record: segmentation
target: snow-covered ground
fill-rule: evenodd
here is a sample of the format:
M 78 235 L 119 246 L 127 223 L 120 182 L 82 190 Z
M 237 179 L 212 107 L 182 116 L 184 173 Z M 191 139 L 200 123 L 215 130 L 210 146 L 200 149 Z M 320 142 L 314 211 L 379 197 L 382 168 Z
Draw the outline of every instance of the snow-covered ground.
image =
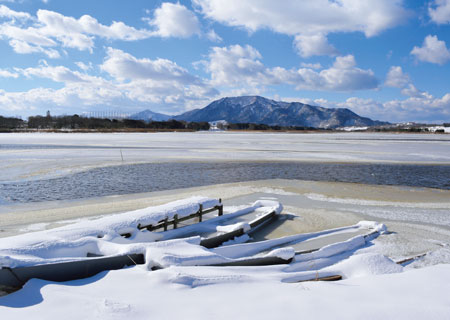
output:
M 180 161 L 309 161 L 332 162 L 360 162 L 446 164 L 450 164 L 450 135 L 420 134 L 344 133 L 297 134 L 283 133 L 249 133 L 215 132 L 179 133 L 87 133 L 83 134 L 65 133 L 12 133 L 0 135 L 0 181 L 10 181 L 47 178 L 103 166 L 138 163 Z
M 60 283 L 32 279 L 20 291 L 0 298 L 0 315 L 5 318 L 60 319 L 122 319 L 126 317 L 166 319 L 253 318 L 264 319 L 302 317 L 317 319 L 386 319 L 445 319 L 450 317 L 450 303 L 448 284 L 450 280 L 450 191 L 419 188 L 368 186 L 356 184 L 300 181 L 268 180 L 145 194 L 91 199 L 85 205 L 94 213 L 101 215 L 100 220 L 82 217 L 83 202 L 42 203 L 36 212 L 25 205 L 12 206 L 13 213 L 30 217 L 36 223 L 28 225 L 29 230 L 42 230 L 34 233 L 15 230 L 23 235 L 0 239 L 3 244 L 2 256 L 17 257 L 6 261 L 10 263 L 35 263 L 47 259 L 73 259 L 88 250 L 106 254 L 128 253 L 145 250 L 148 264 L 99 274 L 91 278 Z M 163 203 L 195 195 L 206 197 L 223 197 L 227 214 L 251 207 L 256 199 L 267 199 L 266 206 L 280 200 L 284 207 L 278 221 L 255 239 L 265 241 L 246 244 L 235 244 L 217 249 L 208 250 L 198 246 L 198 238 L 152 242 L 156 238 L 149 235 L 132 236 L 130 240 L 117 237 L 140 219 L 149 220 L 152 215 L 173 215 L 173 208 L 186 214 L 197 209 L 188 203 L 211 200 L 196 197 L 167 205 Z M 206 264 L 258 253 L 289 257 L 294 253 L 287 248 L 273 252 L 272 247 L 282 239 L 294 234 L 299 244 L 333 239 L 338 242 L 314 253 L 298 256 L 288 265 L 249 267 L 213 267 Z M 73 212 L 72 220 L 58 224 L 41 221 L 50 212 L 60 214 Z M 337 282 L 297 282 L 303 280 L 335 274 L 342 275 L 344 279 Z M 357 231 L 384 230 L 383 225 L 387 226 L 387 232 L 366 240 Z M 394 262 L 426 252 L 424 257 L 403 266 Z M 127 212 L 112 216 L 106 215 L 116 205 L 116 212 Z M 164 266 L 162 270 L 150 271 L 149 266 Z M 104 238 L 89 237 L 100 232 L 105 233 Z M 362 220 L 375 220 L 380 223 L 357 223 Z M 81 237 L 84 241 L 72 242 L 73 238 Z M 144 210 L 149 203 L 153 207 Z

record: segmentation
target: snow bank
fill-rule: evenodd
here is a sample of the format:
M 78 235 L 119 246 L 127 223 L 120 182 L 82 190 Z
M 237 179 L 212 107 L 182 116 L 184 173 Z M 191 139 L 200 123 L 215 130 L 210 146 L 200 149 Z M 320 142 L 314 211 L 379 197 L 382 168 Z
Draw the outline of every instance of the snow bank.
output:
M 364 236 L 356 236 L 346 241 L 328 245 L 314 252 L 302 254 L 295 257 L 295 261 L 298 262 L 306 261 L 315 259 L 326 258 L 345 252 L 351 251 L 364 246 L 366 242 Z
M 367 253 L 363 254 L 357 254 L 330 267 L 323 270 L 334 271 L 346 278 L 353 278 L 384 274 L 403 272 L 404 268 L 385 256 L 377 253 Z
M 438 264 L 450 264 L 450 246 L 447 245 L 434 251 L 426 254 L 424 256 L 414 260 L 411 264 L 407 265 L 406 268 L 420 268 L 428 266 L 430 266 Z
M 200 237 L 193 237 L 186 239 L 180 239 L 170 240 L 149 244 L 146 253 L 146 260 L 148 268 L 158 267 L 163 268 L 175 265 L 178 266 L 189 266 L 208 265 L 228 262 L 228 259 L 214 253 L 200 245 Z
M 210 208 L 219 204 L 219 200 L 201 197 L 193 197 L 159 206 L 142 209 L 104 217 L 94 220 L 82 221 L 63 227 L 0 239 L 0 266 L 14 267 L 83 260 L 90 254 L 105 256 L 111 256 L 138 253 L 145 254 L 149 267 L 166 267 L 174 265 L 186 266 L 197 265 L 209 265 L 235 261 L 248 255 L 241 255 L 237 257 L 230 257 L 207 249 L 201 246 L 199 236 L 189 238 L 173 240 L 166 239 L 182 236 L 187 233 L 197 234 L 203 230 L 210 229 L 221 232 L 229 232 L 239 229 L 250 230 L 250 224 L 243 222 L 222 226 L 216 225 L 230 219 L 257 210 L 257 215 L 263 215 L 273 211 L 279 214 L 282 210 L 282 206 L 278 201 L 264 200 L 257 201 L 251 206 L 204 222 L 165 232 L 150 232 L 145 229 L 140 230 L 136 227 L 140 224 L 154 224 L 167 218 L 172 219 L 176 214 L 180 218 L 197 212 L 202 204 L 204 209 Z M 287 256 L 286 251 L 273 252 L 273 256 Z M 234 243 L 250 240 L 248 236 L 238 239 L 234 239 Z M 265 247 L 259 247 L 258 252 Z M 127 237 L 122 236 L 127 233 Z
M 176 201 L 166 204 L 104 217 L 94 220 L 83 221 L 55 229 L 36 232 L 0 239 L 0 265 L 9 267 L 26 266 L 48 263 L 71 261 L 85 258 L 89 252 L 101 255 L 111 255 L 125 253 L 137 253 L 131 249 L 136 250 L 136 243 L 147 243 L 161 239 L 161 234 L 137 229 L 138 224 L 154 224 L 166 218 L 172 219 L 176 213 L 180 218 L 197 212 L 201 204 L 205 210 L 219 204 L 219 200 L 202 197 L 192 197 L 187 199 Z M 120 235 L 128 233 L 131 237 L 125 238 Z
M 239 258 L 230 258 L 219 254 L 213 250 L 200 246 L 200 237 L 191 237 L 193 238 L 188 238 L 164 241 L 147 244 L 146 259 L 148 268 L 165 268 L 173 266 L 200 266 L 217 265 L 225 263 L 242 261 L 250 257 L 243 255 Z M 281 248 L 273 250 L 262 256 L 265 257 L 275 257 L 287 260 L 292 259 L 296 252 L 293 249 L 288 247 L 289 248 Z

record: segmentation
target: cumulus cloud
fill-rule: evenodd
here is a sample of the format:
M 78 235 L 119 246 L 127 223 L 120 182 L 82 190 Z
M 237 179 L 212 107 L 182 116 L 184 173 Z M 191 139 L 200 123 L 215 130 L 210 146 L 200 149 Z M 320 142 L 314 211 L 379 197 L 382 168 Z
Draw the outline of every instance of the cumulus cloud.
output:
M 153 60 L 145 58 L 139 59 L 119 49 L 107 48 L 107 56 L 101 67 L 101 69 L 120 81 L 128 80 L 147 79 L 155 81 L 177 81 L 184 84 L 197 82 L 200 80 L 193 76 L 185 69 L 179 66 L 174 62 L 169 60 L 160 58 Z
M 428 92 L 422 91 L 417 88 L 412 82 L 408 74 L 405 74 L 400 66 L 391 66 L 391 67 L 386 77 L 385 86 L 389 87 L 393 87 L 401 89 L 401 94 L 407 96 L 417 98 L 429 98 L 432 96 Z
M 416 56 L 417 59 L 424 62 L 428 62 L 442 65 L 446 63 L 450 60 L 450 52 L 447 48 L 445 42 L 438 39 L 437 36 L 427 35 L 421 48 L 415 46 L 411 52 L 412 55 Z
M 50 10 L 38 10 L 35 17 L 25 12 L 14 11 L 4 5 L 0 5 L 0 17 L 10 20 L 0 25 L 0 37 L 8 40 L 11 47 L 18 53 L 33 53 L 40 52 L 51 58 L 60 58 L 59 47 L 92 52 L 95 46 L 95 39 L 100 38 L 111 40 L 135 41 L 153 37 L 170 37 L 187 38 L 197 34 L 215 42 L 220 42 L 221 38 L 213 30 L 203 33 L 197 16 L 183 5 L 176 3 L 163 2 L 155 11 L 152 19 L 145 18 L 154 30 L 138 29 L 119 21 L 114 21 L 109 25 L 102 24 L 92 16 L 84 15 L 79 18 L 70 17 Z
M 32 16 L 25 12 L 18 12 L 10 9 L 6 6 L 4 5 L 0 5 L 0 17 L 4 18 L 17 19 L 30 19 L 31 17 Z
M 308 35 L 298 35 L 295 37 L 294 44 L 298 51 L 302 57 L 308 57 L 316 55 L 325 55 L 334 56 L 338 54 L 338 52 L 336 48 L 329 44 L 327 39 L 325 35 L 318 33 L 320 34 Z
M 14 73 L 7 70 L 0 69 L 0 78 L 17 78 L 20 76 L 16 73 Z
M 382 102 L 369 98 L 351 97 L 341 102 L 330 101 L 325 99 L 306 99 L 290 98 L 289 101 L 300 101 L 308 104 L 331 108 L 347 108 L 360 115 L 372 118 L 373 119 L 391 122 L 410 122 L 408 121 L 440 123 L 446 122 L 450 115 L 450 92 L 440 98 L 434 97 L 428 94 L 415 97 L 409 97 L 402 100 L 398 99 Z
M 85 71 L 87 71 L 93 68 L 93 66 L 91 62 L 90 62 L 87 64 L 83 62 L 79 61 L 74 63 L 82 70 Z
M 244 46 L 236 45 L 232 45 L 228 47 L 213 47 L 209 55 L 209 61 L 205 62 L 207 71 L 211 74 L 211 81 L 213 85 L 232 86 L 239 85 L 239 83 L 246 83 L 251 86 L 256 86 L 268 83 L 266 69 L 260 60 L 262 55 L 254 48 L 248 45 Z
M 432 21 L 438 24 L 446 24 L 450 23 L 450 0 L 436 0 L 431 2 L 429 8 L 428 7 L 428 12 Z
M 208 61 L 203 61 L 207 71 L 211 74 L 211 84 L 218 86 L 241 86 L 245 84 L 249 87 L 255 88 L 269 85 L 286 84 L 294 86 L 298 90 L 317 90 L 348 91 L 378 88 L 378 81 L 371 70 L 364 70 L 356 67 L 356 62 L 352 55 L 336 57 L 334 64 L 330 68 L 317 71 L 312 68 L 288 69 L 280 67 L 268 68 L 261 62 L 262 56 L 256 49 L 248 45 L 244 46 L 237 45 L 233 45 L 228 47 L 215 47 L 211 50 Z
M 46 78 L 51 80 L 55 82 L 68 83 L 87 82 L 91 82 L 94 78 L 81 73 L 77 71 L 73 71 L 66 67 L 62 66 L 46 66 L 42 66 L 33 68 L 19 69 L 24 76 L 29 77 L 33 77 Z
M 307 56 L 319 54 L 332 55 L 336 54 L 334 47 L 327 42 L 326 35 L 339 32 L 362 32 L 368 37 L 376 35 L 403 22 L 410 15 L 402 6 L 402 0 L 369 0 L 365 1 L 353 0 L 344 0 L 338 1 L 326 0 L 304 1 L 270 1 L 250 0 L 246 1 L 234 0 L 223 1 L 219 0 L 193 0 L 194 4 L 199 11 L 208 18 L 230 26 L 243 28 L 251 32 L 263 29 L 269 29 L 275 32 L 296 37 L 295 44 L 300 54 Z
M 0 25 L 0 37 L 8 39 L 11 47 L 18 53 L 31 53 L 40 52 L 45 54 L 51 58 L 58 58 L 60 55 L 56 48 L 60 46 L 66 48 L 71 48 L 82 50 L 92 51 L 94 47 L 94 41 L 96 37 L 112 40 L 116 40 L 133 41 L 147 38 L 151 36 L 152 32 L 148 30 L 139 30 L 133 27 L 127 25 L 122 22 L 114 22 L 110 25 L 104 25 L 100 23 L 94 18 L 88 15 L 83 15 L 79 19 L 65 16 L 59 13 L 47 10 L 38 10 L 35 18 L 31 16 L 27 13 L 14 11 L 3 5 L 0 8 L 0 16 L 12 18 L 9 21 Z M 27 27 L 17 22 L 15 18 L 28 19 Z
M 428 92 L 422 91 L 417 88 L 411 83 L 410 83 L 400 91 L 404 95 L 416 98 L 430 98 L 431 96 Z
M 298 72 L 303 78 L 304 82 L 297 85 L 297 89 L 320 90 L 351 91 L 357 90 L 374 89 L 378 87 L 378 82 L 372 70 L 366 70 L 356 67 L 356 62 L 353 55 L 343 56 L 337 57 L 332 67 L 322 70 L 319 72 L 307 69 L 299 69 Z
M 164 2 L 160 7 L 155 10 L 153 19 L 149 21 L 150 25 L 156 28 L 154 34 L 163 37 L 171 37 L 188 38 L 195 34 L 200 35 L 200 24 L 195 14 L 184 6 L 179 3 L 172 3 Z
M 386 77 L 385 85 L 389 87 L 402 88 L 406 86 L 410 83 L 410 79 L 409 75 L 405 74 L 400 66 L 391 66 L 391 67 Z
M 134 111 L 150 107 L 155 111 L 172 113 L 203 106 L 220 93 L 202 80 L 170 60 L 162 59 L 151 60 L 146 58 L 139 59 L 121 50 L 109 48 L 103 63 L 99 68 L 105 72 L 106 77 L 94 76 L 87 73 L 93 67 L 81 64 L 84 72 L 76 71 L 64 66 L 52 66 L 43 61 L 40 66 L 21 69 L 15 68 L 17 74 L 32 79 L 49 79 L 62 85 L 61 89 L 44 88 L 34 89 L 23 92 L 12 92 L 0 91 L 0 111 L 25 110 L 47 110 L 51 108 L 56 113 L 64 113 L 64 108 L 76 108 L 80 110 L 92 110 L 98 106 L 118 109 L 122 111 L 128 109 Z

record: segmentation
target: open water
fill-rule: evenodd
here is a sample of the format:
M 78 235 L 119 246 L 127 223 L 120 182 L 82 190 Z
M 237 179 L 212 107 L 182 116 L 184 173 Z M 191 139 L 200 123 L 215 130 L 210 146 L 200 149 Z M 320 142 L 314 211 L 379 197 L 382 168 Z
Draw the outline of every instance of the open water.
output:
M 83 172 L 52 179 L 6 183 L 0 183 L 0 204 L 19 202 L 36 202 L 54 200 L 66 200 L 113 195 L 147 192 L 244 181 L 270 179 L 292 179 L 322 181 L 349 182 L 382 185 L 397 185 L 450 189 L 450 165 L 357 164 L 326 163 L 282 162 L 233 162 L 211 163 L 185 162 L 187 163 L 157 163 L 126 165 L 98 168 Z

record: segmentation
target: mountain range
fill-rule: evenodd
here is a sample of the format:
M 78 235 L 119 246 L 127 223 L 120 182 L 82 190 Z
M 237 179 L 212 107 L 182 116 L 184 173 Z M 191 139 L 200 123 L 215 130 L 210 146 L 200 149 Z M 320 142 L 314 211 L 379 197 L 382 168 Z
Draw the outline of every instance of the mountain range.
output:
M 173 117 L 161 114 L 154 113 L 149 110 L 133 115 L 133 119 L 139 119 L 148 120 L 148 114 L 154 121 L 160 121 L 151 115 L 165 116 L 173 119 L 194 122 L 225 120 L 230 123 L 252 123 L 283 126 L 296 126 L 322 128 L 333 128 L 351 126 L 372 126 L 386 124 L 386 122 L 376 121 L 360 116 L 346 108 L 325 108 L 306 104 L 298 102 L 287 102 L 277 101 L 258 96 L 243 96 L 239 97 L 227 97 L 214 101 L 202 109 L 195 109 Z M 143 114 L 146 118 L 139 118 L 139 114 Z
M 135 120 L 154 121 L 166 121 L 174 117 L 172 117 L 172 116 L 160 113 L 156 113 L 148 109 L 134 114 L 129 117 L 129 118 Z

